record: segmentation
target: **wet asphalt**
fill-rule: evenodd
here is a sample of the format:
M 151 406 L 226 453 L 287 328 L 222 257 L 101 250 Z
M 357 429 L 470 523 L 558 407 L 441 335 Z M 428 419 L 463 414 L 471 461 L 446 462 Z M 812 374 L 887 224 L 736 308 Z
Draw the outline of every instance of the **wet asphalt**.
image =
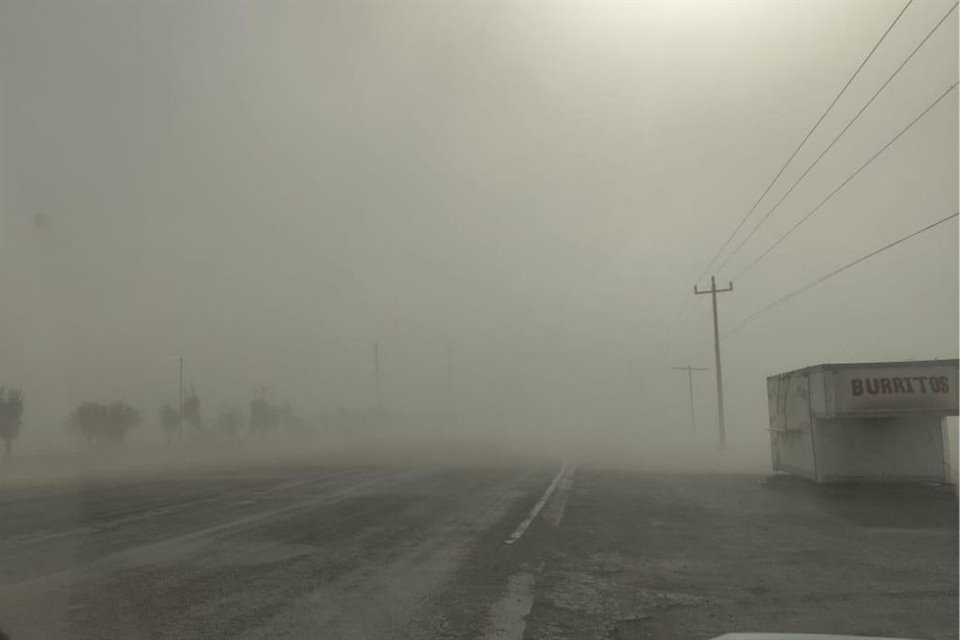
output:
M 415 639 L 541 640 L 704 639 L 735 631 L 815 632 L 917 638 L 956 638 L 958 608 L 957 495 L 937 488 L 825 487 L 794 481 L 771 483 L 755 475 L 655 474 L 570 468 L 561 478 L 556 464 L 485 467 L 304 465 L 299 467 L 239 469 L 1 487 L 0 492 L 0 626 L 13 640 L 63 638 Z M 543 494 L 551 485 L 557 489 L 548 501 Z
M 361 638 L 480 637 L 499 634 L 495 604 L 506 595 L 510 578 L 524 567 L 530 544 L 504 545 L 504 541 L 537 501 L 557 469 L 543 468 L 446 469 L 442 468 L 310 468 L 211 473 L 133 481 L 95 481 L 44 487 L 20 487 L 0 491 L 0 626 L 13 640 L 112 638 Z

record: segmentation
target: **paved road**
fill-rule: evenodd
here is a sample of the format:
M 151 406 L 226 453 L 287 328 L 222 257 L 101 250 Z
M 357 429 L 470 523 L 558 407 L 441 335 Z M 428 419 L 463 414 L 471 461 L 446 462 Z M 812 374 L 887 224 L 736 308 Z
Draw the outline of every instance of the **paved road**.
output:
M 541 469 L 424 469 L 330 468 L 209 474 L 165 480 L 87 483 L 80 486 L 9 489 L 0 493 L 0 626 L 15 640 L 38 638 L 333 638 L 510 637 L 525 611 L 514 612 L 502 602 L 513 597 L 514 577 L 525 570 L 528 546 L 503 544 L 541 497 L 557 470 L 546 466 Z
M 420 639 L 536 640 L 705 639 L 730 631 L 824 632 L 937 639 L 957 638 L 957 496 L 929 489 L 818 487 L 803 483 L 765 484 L 761 477 L 740 475 L 664 475 L 569 469 L 563 474 L 547 465 L 474 469 L 327 467 L 179 475 L 173 478 L 0 490 L 0 625 L 16 640 L 59 638 Z

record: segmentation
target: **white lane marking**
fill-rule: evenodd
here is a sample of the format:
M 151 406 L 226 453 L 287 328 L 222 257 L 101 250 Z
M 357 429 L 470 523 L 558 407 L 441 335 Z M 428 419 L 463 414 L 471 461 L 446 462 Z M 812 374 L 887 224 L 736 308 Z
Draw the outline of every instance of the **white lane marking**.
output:
M 357 567 L 342 575 L 327 580 L 285 605 L 283 613 L 236 636 L 237 640 L 260 640 L 286 638 L 335 638 L 339 640 L 364 640 L 368 638 L 430 638 L 438 633 L 432 616 L 423 613 L 434 608 L 434 596 L 459 570 L 481 533 L 500 520 L 526 491 L 516 487 L 517 476 L 510 474 L 490 486 L 470 490 L 471 497 L 437 514 L 438 520 L 424 532 L 423 538 L 401 552 L 370 547 L 377 544 L 377 536 L 356 539 L 356 546 L 344 552 L 365 558 Z
M 540 512 L 555 490 L 560 480 L 566 472 L 566 465 L 564 465 L 553 479 L 538 502 L 535 505 L 525 520 L 521 522 L 509 537 L 505 540 L 505 544 L 513 544 L 519 540 L 530 525 Z
M 535 578 L 531 573 L 525 572 L 510 577 L 505 594 L 500 600 L 493 605 L 489 614 L 488 628 L 482 636 L 483 640 L 520 640 L 523 636 L 525 629 L 526 619 L 533 607 Z
M 548 503 L 542 513 L 542 517 L 555 526 L 559 526 L 564 516 L 566 506 L 570 491 L 574 481 L 574 476 L 576 472 L 576 466 L 569 467 L 567 472 L 559 483 L 553 497 Z

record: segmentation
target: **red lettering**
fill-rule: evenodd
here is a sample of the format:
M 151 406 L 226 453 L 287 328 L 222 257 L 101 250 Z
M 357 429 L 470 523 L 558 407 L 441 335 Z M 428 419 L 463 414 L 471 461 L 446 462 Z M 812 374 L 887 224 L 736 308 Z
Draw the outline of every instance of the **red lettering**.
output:
M 878 380 L 875 378 L 866 378 L 865 383 L 867 392 L 871 395 L 877 395 L 880 390 L 880 386 Z
M 921 389 L 921 393 L 926 393 L 926 382 L 925 378 L 921 377 L 914 377 L 913 379 L 917 381 Z
M 949 393 L 949 380 L 947 376 L 941 376 L 940 381 L 941 391 L 944 393 Z
M 892 382 L 893 384 L 893 389 L 894 393 L 899 394 L 905 394 L 905 386 L 903 382 L 903 379 L 898 377 L 899 378 L 893 378 Z
M 893 393 L 891 382 L 889 378 L 881 378 L 880 381 L 882 392 L 885 395 Z
M 863 386 L 863 381 L 859 379 L 851 379 L 851 392 L 853 396 L 862 396 L 864 391 Z
M 940 383 L 940 379 L 937 377 L 932 377 L 929 379 L 930 387 L 931 391 L 935 393 L 941 393 Z
M 914 393 L 914 389 L 910 378 L 906 377 L 902 379 L 905 385 L 906 385 L 906 389 L 908 393 Z

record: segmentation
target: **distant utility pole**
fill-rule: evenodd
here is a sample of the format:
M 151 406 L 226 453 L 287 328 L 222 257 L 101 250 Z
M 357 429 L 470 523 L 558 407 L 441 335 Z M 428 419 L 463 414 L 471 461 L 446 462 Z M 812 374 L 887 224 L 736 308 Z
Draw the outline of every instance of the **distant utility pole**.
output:
M 179 360 L 179 400 L 178 423 L 177 427 L 178 429 L 178 442 L 182 442 L 182 422 L 183 418 L 182 414 L 183 404 L 183 357 L 181 356 Z
M 381 368 L 379 346 L 379 341 L 375 341 L 373 345 L 374 364 L 377 396 L 377 403 L 378 409 L 382 409 L 382 391 Z
M 692 378 L 692 371 L 706 371 L 710 369 L 706 368 L 694 367 L 689 365 L 685 367 L 671 367 L 675 370 L 683 370 L 688 372 L 689 394 L 691 431 L 695 433 L 696 431 L 695 420 L 694 397 Z
M 715 347 L 715 364 L 717 387 L 719 439 L 721 448 L 725 446 L 725 429 L 723 397 L 721 363 L 719 339 L 717 303 L 716 293 L 730 292 L 734 289 L 730 281 L 728 288 L 722 289 L 717 289 L 715 280 L 715 276 L 711 276 L 711 289 L 702 291 L 695 285 L 694 289 L 694 293 L 698 295 L 705 294 L 710 294 L 712 299 L 713 323 Z

